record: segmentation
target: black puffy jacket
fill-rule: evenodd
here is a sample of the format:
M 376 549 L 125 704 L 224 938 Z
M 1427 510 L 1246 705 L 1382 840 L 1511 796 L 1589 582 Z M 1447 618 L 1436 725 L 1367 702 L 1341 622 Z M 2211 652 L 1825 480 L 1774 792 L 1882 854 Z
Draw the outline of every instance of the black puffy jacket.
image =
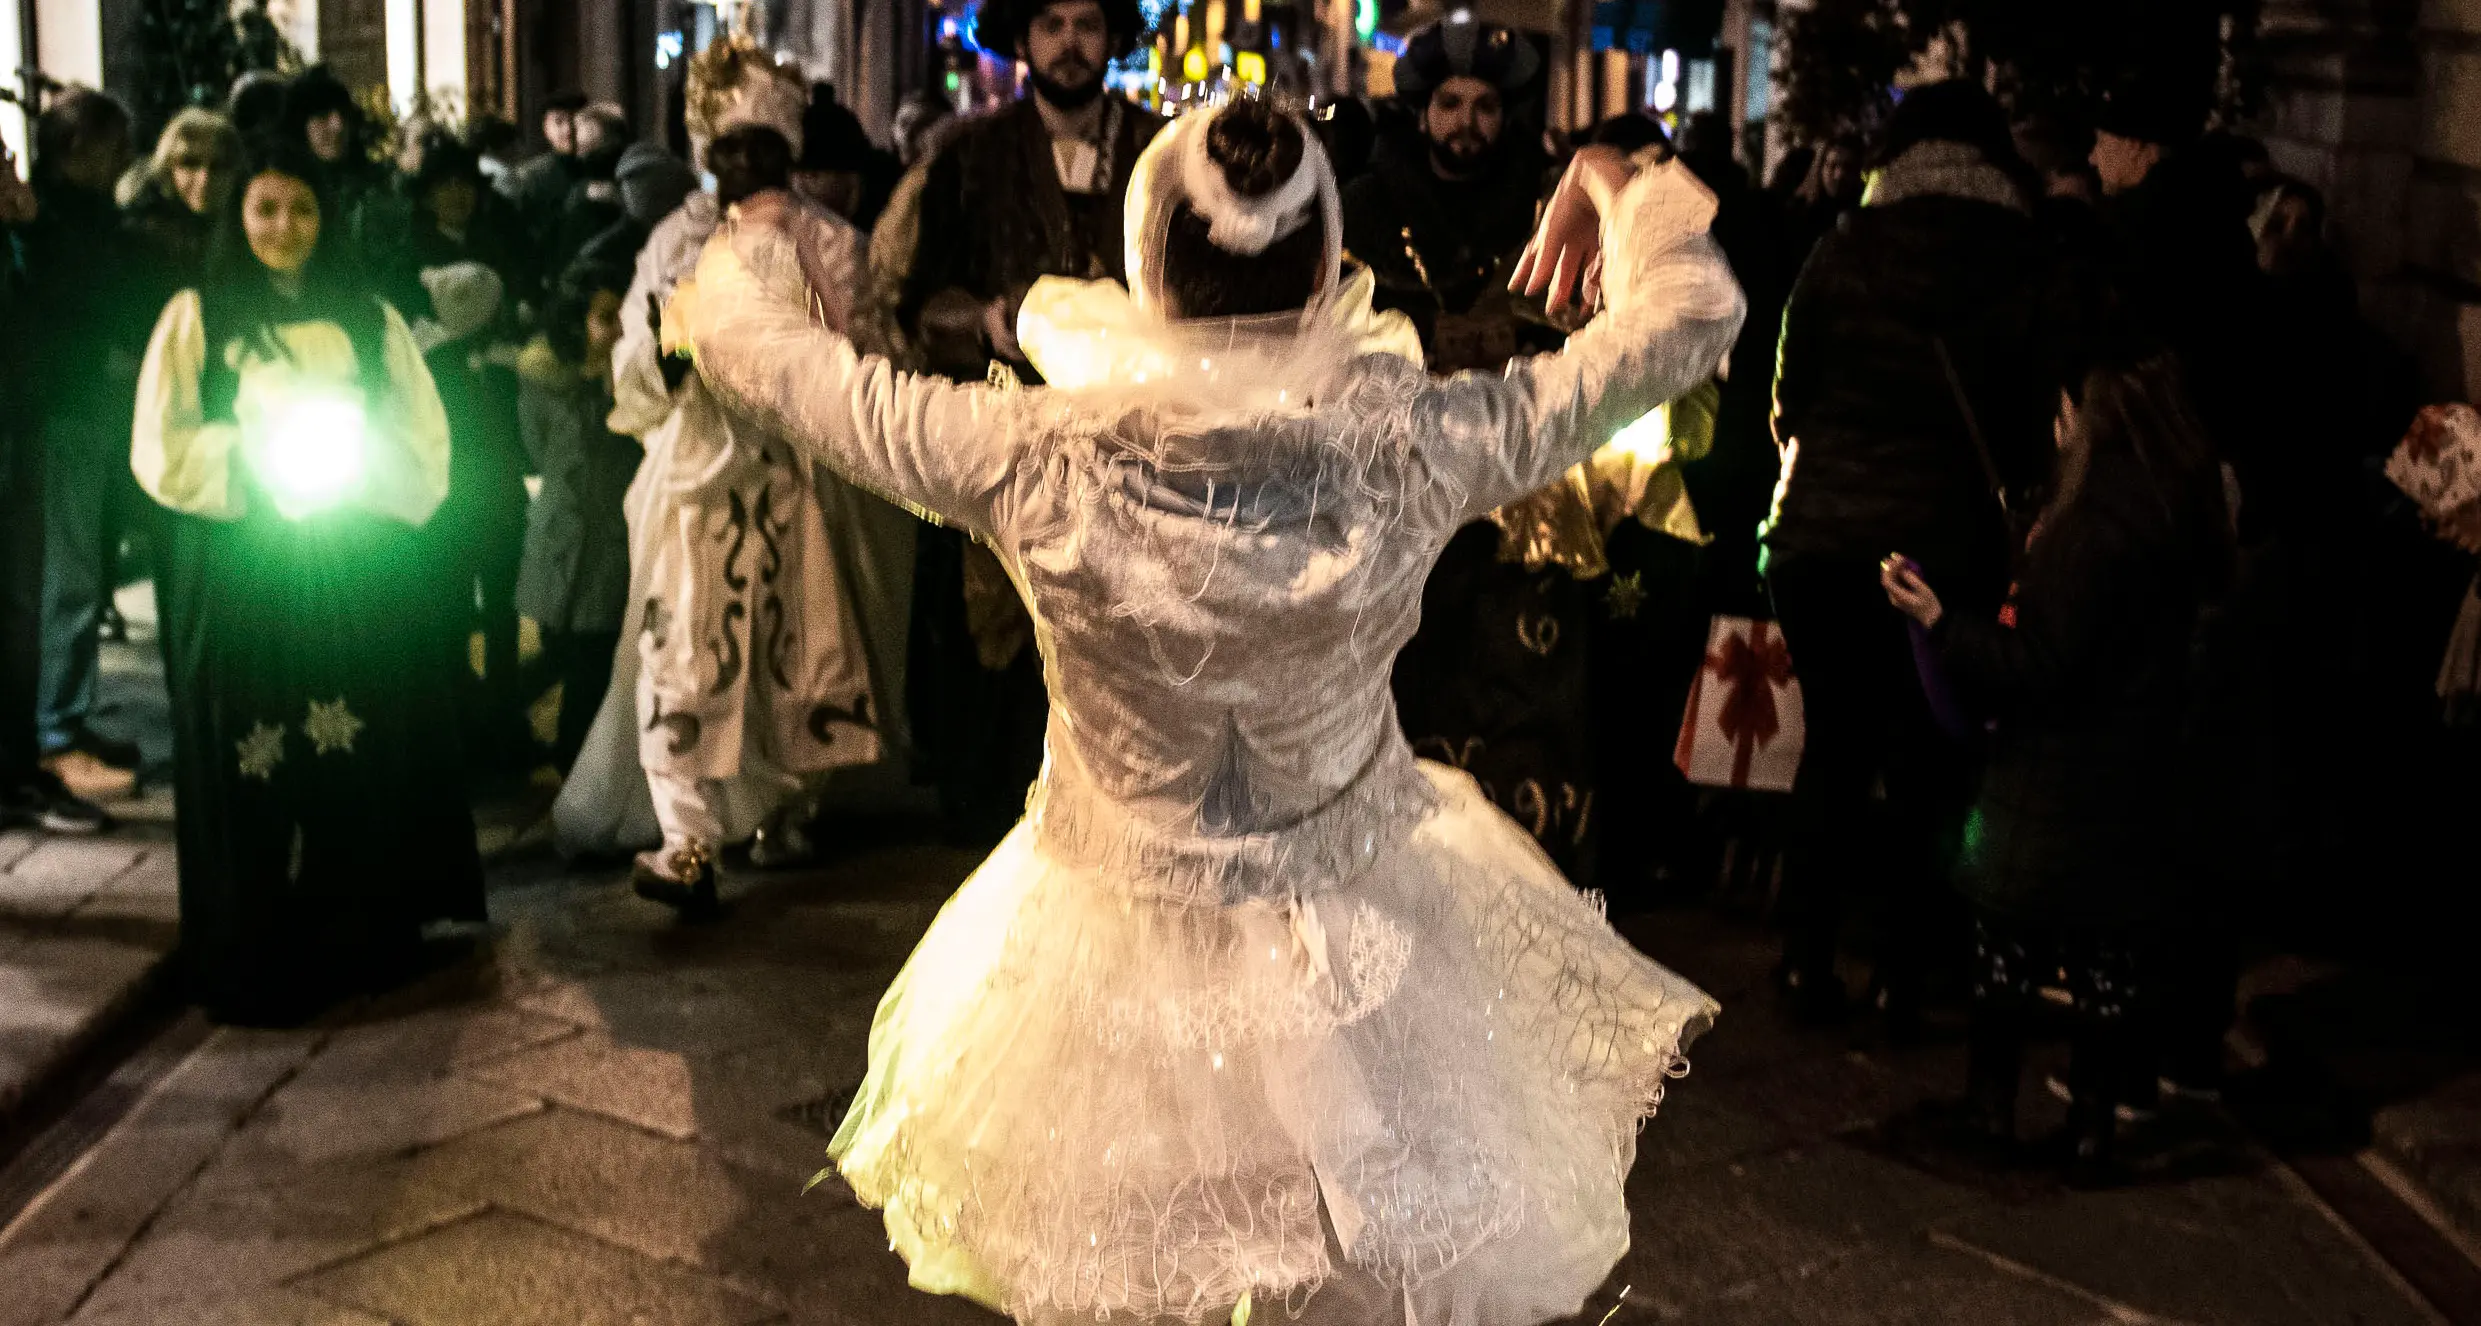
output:
M 1853 212 L 1817 246 L 1795 284 L 1784 317 L 1775 384 L 1777 441 L 1798 443 L 1765 538 L 1770 559 L 1815 555 L 1877 559 L 1898 548 L 1920 561 L 1941 590 L 1967 606 L 1993 604 L 2004 587 L 2006 527 L 1940 354 L 1951 362 L 2001 477 L 2014 489 L 2032 488 L 2048 471 L 2058 383 L 2072 321 L 2053 245 L 2029 215 L 1996 201 L 2004 179 L 1967 157 L 1961 179 L 1980 182 L 1979 197 L 1927 191 Z

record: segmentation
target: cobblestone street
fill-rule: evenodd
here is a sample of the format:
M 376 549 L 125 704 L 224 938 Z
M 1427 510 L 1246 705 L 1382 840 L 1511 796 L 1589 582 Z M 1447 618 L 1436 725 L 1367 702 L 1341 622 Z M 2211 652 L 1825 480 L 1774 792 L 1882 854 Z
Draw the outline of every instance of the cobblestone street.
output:
M 190 1323 L 230 1326 L 726 1326 L 769 1321 L 861 1326 L 996 1323 L 974 1306 L 910 1292 L 877 1220 L 833 1182 L 801 1192 L 861 1066 L 874 999 L 974 854 L 900 844 L 869 848 L 806 876 L 749 875 L 723 924 L 682 930 L 607 874 L 566 875 L 546 861 L 502 867 L 494 889 L 495 933 L 416 988 L 299 1033 L 212 1032 L 0 1235 L 0 1325 Z M 2213 1150 L 2234 1160 L 2102 1195 L 2073 1195 L 2029 1178 L 1999 1183 L 1938 1177 L 1890 1157 L 1871 1125 L 1954 1080 L 1953 1049 L 1890 1057 L 1782 1030 L 1764 994 L 1768 946 L 1755 928 L 1682 911 L 1630 924 L 1641 944 L 1717 992 L 1727 1012 L 1645 1136 L 1632 1191 L 1637 1244 L 1580 1322 L 2053 1324 L 2182 1322 L 2296 1326 L 2441 1321 L 2287 1169 L 2227 1136 Z

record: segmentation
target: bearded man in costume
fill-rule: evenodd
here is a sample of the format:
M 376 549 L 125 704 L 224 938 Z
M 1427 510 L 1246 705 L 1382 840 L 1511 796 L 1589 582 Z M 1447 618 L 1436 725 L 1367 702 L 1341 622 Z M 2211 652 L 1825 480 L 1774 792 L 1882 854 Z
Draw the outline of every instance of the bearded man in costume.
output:
M 1123 203 L 1134 164 L 1163 121 L 1104 90 L 1105 65 L 1130 49 L 1143 25 L 1135 0 L 990 0 L 980 12 L 979 40 L 988 50 L 1012 52 L 1026 65 L 1030 96 L 964 127 L 923 171 L 913 231 L 891 230 L 889 239 L 907 252 L 874 254 L 874 266 L 901 271 L 880 329 L 893 358 L 909 368 L 973 384 L 994 374 L 1039 383 L 1014 336 L 1017 311 L 1030 287 L 1042 277 L 1125 281 Z M 919 749 L 935 778 L 951 822 L 973 836 L 993 836 L 1015 818 L 1039 765 L 1045 699 L 1029 621 L 1008 578 L 992 555 L 953 531 L 927 531 L 916 563 L 911 714 Z
M 1625 907 L 1635 905 L 1652 855 L 1641 833 L 1622 840 L 1605 870 L 1604 825 L 1629 826 L 1654 810 L 1683 698 L 1669 679 L 1686 675 L 1679 636 L 1687 572 L 1704 541 L 1678 468 L 1710 447 L 1713 389 L 1709 383 L 1627 430 L 1552 485 L 1470 522 L 1447 547 L 1426 583 L 1420 629 L 1396 661 L 1392 689 L 1415 751 L 1473 774 L 1485 793 L 1534 836 L 1575 885 L 1605 888 Z M 1535 84 L 1540 57 L 1524 36 L 1459 13 L 1413 34 L 1397 67 L 1398 94 L 1421 106 L 1425 150 L 1357 180 L 1343 195 L 1346 243 L 1376 276 L 1379 306 L 1400 309 L 1421 329 L 1431 371 L 1499 373 L 1514 356 L 1564 339 L 1541 309 L 1511 297 L 1505 278 L 1532 231 L 1536 198 L 1534 158 L 1510 137 L 1511 99 Z
M 658 355 L 655 321 L 664 302 L 728 212 L 747 197 L 785 192 L 801 147 L 808 90 L 800 74 L 738 35 L 702 52 L 691 66 L 686 115 L 700 165 L 717 180 L 715 191 L 693 194 L 658 225 L 639 256 L 615 353 L 613 430 L 641 437 L 648 453 L 628 496 L 633 596 L 611 690 L 555 812 L 562 848 L 576 854 L 634 846 L 648 839 L 647 810 L 662 841 L 636 858 L 635 889 L 695 916 L 715 910 L 718 853 L 748 838 L 755 866 L 794 864 L 813 854 L 807 831 L 825 774 L 881 758 L 883 700 L 872 674 L 887 667 L 894 632 L 877 606 L 867 498 L 761 429 L 725 417 L 687 367 Z M 847 326 L 862 244 L 850 226 L 822 208 L 792 200 L 781 211 L 806 268 L 824 273 L 817 312 L 828 327 Z

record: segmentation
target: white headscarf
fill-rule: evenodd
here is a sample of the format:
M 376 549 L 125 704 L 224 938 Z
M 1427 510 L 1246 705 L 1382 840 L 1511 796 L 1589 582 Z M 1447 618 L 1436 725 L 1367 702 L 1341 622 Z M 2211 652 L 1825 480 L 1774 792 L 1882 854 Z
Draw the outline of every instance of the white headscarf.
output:
M 1215 246 L 1245 257 L 1257 254 L 1317 216 L 1322 220 L 1325 254 L 1315 294 L 1302 315 L 1303 324 L 1315 322 L 1339 289 L 1343 227 L 1340 195 L 1331 167 L 1315 134 L 1294 118 L 1303 140 L 1303 156 L 1291 179 L 1265 197 L 1242 198 L 1233 191 L 1207 152 L 1208 131 L 1219 110 L 1182 115 L 1156 136 L 1133 166 L 1125 204 L 1125 261 L 1133 297 L 1140 309 L 1168 317 L 1163 268 L 1167 234 L 1173 217 L 1183 203 L 1207 221 Z

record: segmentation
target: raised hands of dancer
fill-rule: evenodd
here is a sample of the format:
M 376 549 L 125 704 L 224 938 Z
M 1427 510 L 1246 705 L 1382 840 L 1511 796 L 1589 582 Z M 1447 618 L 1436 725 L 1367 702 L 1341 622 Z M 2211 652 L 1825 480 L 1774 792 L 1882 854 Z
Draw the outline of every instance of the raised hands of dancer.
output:
M 1636 172 L 1628 156 L 1613 147 L 1598 145 L 1581 148 L 1564 174 L 1510 279 L 1510 290 L 1525 297 L 1546 295 L 1546 309 L 1554 315 L 1595 312 L 1601 304 L 1602 219 L 1618 193 Z

